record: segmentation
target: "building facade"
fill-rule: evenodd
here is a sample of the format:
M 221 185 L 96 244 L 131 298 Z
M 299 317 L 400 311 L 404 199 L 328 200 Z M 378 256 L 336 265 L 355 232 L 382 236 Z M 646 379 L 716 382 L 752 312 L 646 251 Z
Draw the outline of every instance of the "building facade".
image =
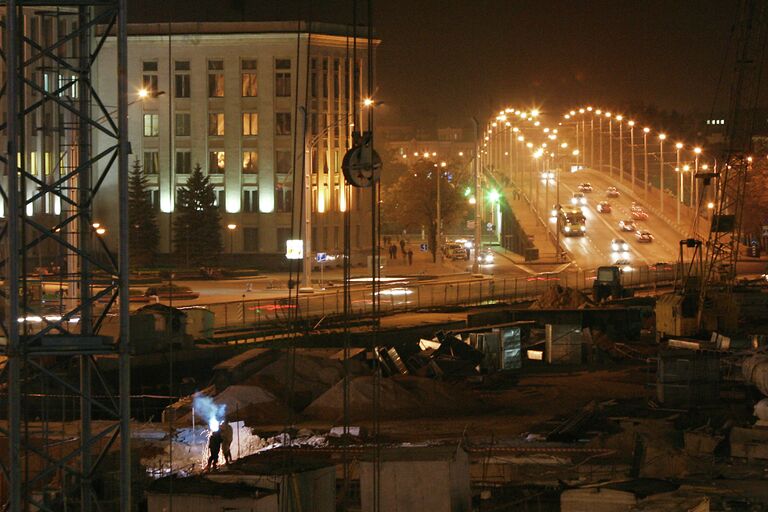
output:
M 370 248 L 370 191 L 346 186 L 341 169 L 342 159 L 352 140 L 353 129 L 366 126 L 368 116 L 363 103 L 367 90 L 368 64 L 367 39 L 359 38 L 355 49 L 351 27 L 327 24 L 299 25 L 295 22 L 207 22 L 197 23 L 129 24 L 129 135 L 133 162 L 138 161 L 148 179 L 151 204 L 157 209 L 161 233 L 160 252 L 172 252 L 172 217 L 178 192 L 198 165 L 215 186 L 217 206 L 221 209 L 224 253 L 237 254 L 240 261 L 258 264 L 261 256 L 285 254 L 286 240 L 301 238 L 302 179 L 305 165 L 310 167 L 312 252 L 340 252 L 344 245 L 343 212 L 351 210 L 350 244 L 354 252 Z M 99 221 L 108 227 L 116 215 L 112 204 L 96 204 Z M 95 71 L 98 82 L 113 80 L 114 63 L 107 60 Z M 113 39 L 106 40 L 106 51 L 116 58 Z M 105 140 L 95 136 L 95 152 L 102 151 Z M 103 98 L 105 103 L 115 105 L 117 98 Z M 116 190 L 116 183 L 106 183 L 102 186 Z

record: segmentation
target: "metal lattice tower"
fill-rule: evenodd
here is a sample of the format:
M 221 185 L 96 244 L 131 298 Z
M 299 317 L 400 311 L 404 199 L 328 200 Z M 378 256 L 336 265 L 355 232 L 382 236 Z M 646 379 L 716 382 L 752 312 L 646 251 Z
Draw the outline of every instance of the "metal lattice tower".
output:
M 7 453 L 0 454 L 0 469 L 7 510 L 131 510 L 129 346 L 128 342 L 128 240 L 127 197 L 128 186 L 126 0 L 0 0 L 2 39 L 2 72 L 0 140 L 7 148 L 0 158 L 0 195 L 3 217 L 0 221 L 0 274 L 4 282 L 0 291 L 0 352 L 7 359 L 0 378 L 6 415 L 0 423 L 0 437 L 7 437 Z M 118 254 L 113 254 L 102 239 L 103 231 L 94 228 L 93 207 L 106 176 L 117 174 L 119 197 L 103 198 L 119 205 L 119 225 L 110 227 L 118 242 Z M 117 54 L 108 88 L 117 92 L 117 105 L 105 106 L 93 76 L 107 37 L 116 38 Z M 90 139 L 96 130 L 113 141 L 105 151 L 95 155 Z M 116 484 L 110 487 L 103 473 L 116 452 L 119 463 L 112 470 Z M 103 360 L 117 361 L 117 379 L 104 374 Z M 47 278 L 33 268 L 43 267 L 43 256 L 52 260 Z M 104 333 L 108 317 L 117 319 L 110 335 Z
M 708 300 L 708 292 L 717 288 L 728 294 L 736 283 L 736 267 L 742 235 L 741 225 L 744 206 L 747 175 L 751 166 L 751 137 L 754 132 L 755 111 L 759 94 L 764 53 L 768 34 L 768 3 L 764 0 L 743 0 L 739 3 L 738 14 L 734 27 L 735 63 L 729 98 L 729 113 L 728 146 L 725 162 L 714 175 L 716 186 L 716 205 L 706 246 L 706 257 L 699 296 L 698 323 L 700 328 Z

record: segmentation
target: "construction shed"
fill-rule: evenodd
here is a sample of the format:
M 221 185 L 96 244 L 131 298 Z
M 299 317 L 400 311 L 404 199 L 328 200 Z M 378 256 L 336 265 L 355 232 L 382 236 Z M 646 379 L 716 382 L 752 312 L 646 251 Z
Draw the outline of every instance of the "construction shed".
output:
M 379 495 L 381 512 L 417 511 L 440 512 L 471 512 L 471 496 L 468 454 L 460 445 L 409 448 L 401 447 L 383 449 L 380 453 Z M 374 459 L 370 456 L 360 460 L 361 512 L 369 512 L 374 510 Z
M 146 492 L 148 512 L 165 512 L 169 510 L 169 502 L 172 494 L 173 507 L 179 510 L 202 512 L 220 512 L 224 510 L 247 510 L 251 512 L 278 512 L 279 508 L 277 492 L 273 490 L 258 488 L 244 483 L 234 482 L 214 482 L 203 476 L 198 476 L 182 478 L 172 476 L 160 479 L 154 482 Z

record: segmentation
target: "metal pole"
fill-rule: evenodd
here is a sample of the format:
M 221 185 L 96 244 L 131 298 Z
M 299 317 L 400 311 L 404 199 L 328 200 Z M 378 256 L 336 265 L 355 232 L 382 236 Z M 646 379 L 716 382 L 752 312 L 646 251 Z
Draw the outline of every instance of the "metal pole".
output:
M 440 183 L 441 179 L 442 169 L 439 164 L 435 164 L 436 168 L 436 172 L 435 176 L 436 180 L 436 236 L 435 243 L 436 245 L 434 254 L 436 259 L 440 254 L 439 258 L 441 263 L 443 262 L 441 247 L 441 190 Z
M 599 148 L 599 155 L 598 170 L 602 172 L 603 170 L 603 150 L 602 127 L 602 121 L 603 117 L 601 115 L 599 118 L 598 134 Z
M 560 241 L 559 216 L 559 211 L 556 211 L 556 219 L 555 228 L 557 244 L 556 251 L 557 249 L 556 260 L 559 263 L 561 254 Z M 559 208 L 560 202 L 560 167 L 556 167 L 556 203 Z
M 595 167 L 594 152 L 595 147 L 594 142 L 594 113 L 590 120 L 590 165 L 593 169 Z
M 623 182 L 624 167 L 623 156 L 623 122 L 619 120 L 619 176 L 620 182 Z
M 474 191 L 475 195 L 474 216 L 475 220 L 474 233 L 474 255 L 472 268 L 472 272 L 476 274 L 479 272 L 479 253 L 481 245 L 480 209 L 480 164 L 479 160 L 480 156 L 480 144 L 478 136 L 478 131 L 479 125 L 477 119 L 473 117 L 475 145 L 476 145 L 474 163 L 473 169 L 474 173 Z
M 6 97 L 7 127 L 7 151 L 6 160 L 8 168 L 8 232 L 7 236 L 8 250 L 8 299 L 9 303 L 8 340 L 8 401 L 9 457 L 8 461 L 9 481 L 9 507 L 12 512 L 21 511 L 22 495 L 22 484 L 20 448 L 21 440 L 21 369 L 23 356 L 20 338 L 20 324 L 16 321 L 19 316 L 19 257 L 19 203 L 17 154 L 18 150 L 19 112 L 18 98 L 19 88 L 17 72 L 19 62 L 18 9 L 16 0 L 7 0 L 5 41 L 7 73 Z
M 312 285 L 311 275 L 312 271 L 312 261 L 311 254 L 312 250 L 311 231 L 312 226 L 311 213 L 312 204 L 311 199 L 311 152 L 307 147 L 308 143 L 307 138 L 307 118 L 308 116 L 306 108 L 302 105 L 299 109 L 303 117 L 303 131 L 304 143 L 302 147 L 304 151 L 303 158 L 303 164 L 304 188 L 303 192 L 304 202 L 304 227 L 303 236 L 304 240 L 303 269 L 303 286 L 310 289 Z M 375 267 L 376 262 L 372 263 Z
M 647 202 L 648 196 L 648 153 L 647 140 L 648 130 L 644 129 L 643 132 L 644 157 L 644 198 Z
M 677 178 L 677 189 L 676 212 L 676 222 L 679 226 L 680 222 L 680 208 L 681 192 L 682 170 L 680 166 L 680 147 L 676 145 L 676 171 L 678 175 Z
M 128 0 L 119 0 L 117 19 L 117 102 L 118 115 L 117 125 L 120 132 L 118 162 L 118 194 L 120 198 L 120 216 L 119 227 L 120 237 L 118 241 L 120 281 L 120 342 L 118 360 L 120 385 L 120 510 L 131 510 L 131 380 L 130 313 L 130 263 L 128 259 L 128 235 L 129 231 L 128 206 L 128 155 L 130 151 L 128 140 L 128 22 Z
M 613 151 L 612 128 L 612 122 L 613 118 L 609 116 L 609 129 L 608 133 L 609 137 L 609 175 L 612 179 L 613 173 Z
M 660 162 L 659 166 L 660 172 L 660 181 L 659 185 L 660 193 L 660 208 L 663 214 L 664 208 L 664 189 L 663 191 L 664 185 L 664 164 L 663 143 L 664 139 L 660 139 L 660 153 L 659 158 Z
M 634 191 L 636 185 L 635 166 L 635 154 L 634 131 L 634 122 L 631 122 L 630 127 L 630 146 L 631 168 L 631 186 Z

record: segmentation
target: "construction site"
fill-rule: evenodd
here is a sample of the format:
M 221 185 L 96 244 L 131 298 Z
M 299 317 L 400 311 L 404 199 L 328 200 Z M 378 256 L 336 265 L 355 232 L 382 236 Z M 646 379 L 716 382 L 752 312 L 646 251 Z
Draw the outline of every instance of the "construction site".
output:
M 713 197 L 711 222 L 679 242 L 678 262 L 649 270 L 648 280 L 634 279 L 618 265 L 601 266 L 570 282 L 548 271 L 526 278 L 526 291 L 480 274 L 476 269 L 444 285 L 442 302 L 411 303 L 406 312 L 385 306 L 445 276 L 408 274 L 384 281 L 379 264 L 352 268 L 350 210 L 345 211 L 343 263 L 336 311 L 318 310 L 302 300 L 310 290 L 291 285 L 250 323 L 244 294 L 235 325 L 218 326 L 214 310 L 159 301 L 131 308 L 131 287 L 139 276 L 131 272 L 128 245 L 128 0 L 16 1 L 2 1 L 3 124 L 1 247 L 0 502 L 7 511 L 314 511 L 318 512 L 621 511 L 768 511 L 768 288 L 765 275 L 739 275 L 746 183 L 753 164 L 752 115 L 758 102 L 759 74 L 768 26 L 768 6 L 756 0 L 742 0 L 734 38 L 737 60 L 731 86 L 728 149 L 716 168 L 697 173 L 702 198 Z M 373 205 L 369 261 L 378 262 L 382 251 L 379 178 L 383 170 L 370 131 L 357 132 L 342 165 L 348 198 L 356 188 Z M 55 310 L 35 293 L 42 278 L 33 274 L 43 243 L 56 245 L 66 263 L 59 277 L 68 286 Z M 61 157 L 54 173 L 41 175 L 22 158 L 29 130 L 39 126 L 36 115 L 48 120 L 46 140 Z M 116 174 L 117 194 L 106 198 L 120 214 L 115 248 L 92 233 L 101 184 Z M 106 46 L 114 49 L 112 91 L 97 90 L 91 74 Z M 43 195 L 55 197 L 60 210 L 42 222 L 27 211 Z M 295 205 L 308 197 L 310 173 L 296 165 Z M 292 240 L 306 238 L 309 222 L 299 212 L 291 217 Z M 298 283 L 309 254 L 289 261 L 288 283 Z M 112 140 L 108 150 L 97 152 L 91 139 L 96 131 Z M 67 28 L 45 35 L 32 22 Z M 45 69 L 59 74 L 53 86 L 42 83 Z M 483 169 L 473 160 L 477 192 Z M 483 244 L 478 215 L 475 240 Z M 372 108 L 362 115 L 373 128 Z M 117 98 L 114 110 L 101 98 Z

